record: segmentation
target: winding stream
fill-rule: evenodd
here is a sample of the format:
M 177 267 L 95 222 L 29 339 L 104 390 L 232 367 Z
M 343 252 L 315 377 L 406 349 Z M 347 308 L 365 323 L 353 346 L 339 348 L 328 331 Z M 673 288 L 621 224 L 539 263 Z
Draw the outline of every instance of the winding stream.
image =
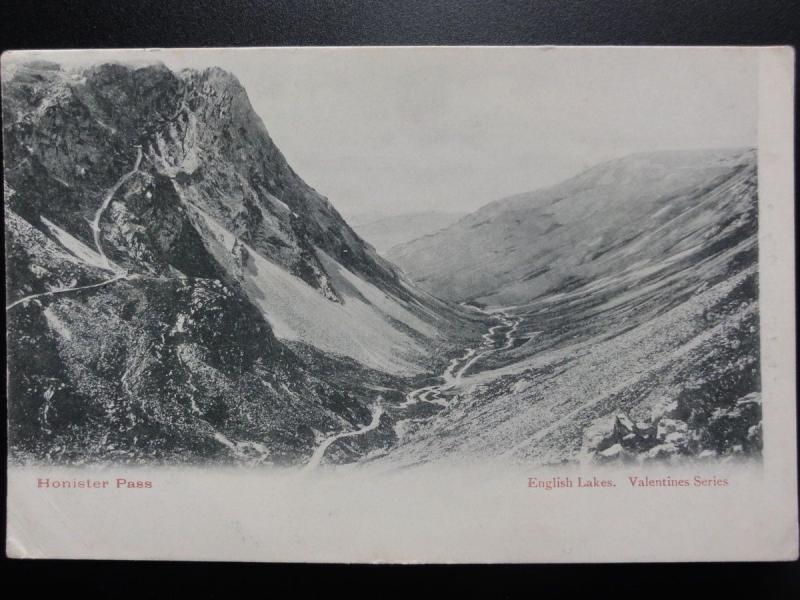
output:
M 340 432 L 327 437 L 323 441 L 315 450 L 307 464 L 303 467 L 307 471 L 317 468 L 320 464 L 328 448 L 339 439 L 358 436 L 373 430 L 379 426 L 381 417 L 384 411 L 381 403 L 383 399 L 379 396 L 372 410 L 372 418 L 370 423 L 356 430 Z
M 493 314 L 502 322 L 491 327 L 482 337 L 482 343 L 478 347 L 467 349 L 464 355 L 453 359 L 441 375 L 442 383 L 415 389 L 407 393 L 405 402 L 397 408 L 406 408 L 419 402 L 428 402 L 447 407 L 448 402 L 442 393 L 454 389 L 460 385 L 466 373 L 477 363 L 485 357 L 499 351 L 510 349 L 517 339 L 514 335 L 522 318 L 509 316 L 505 311 L 499 311 Z M 504 338 L 499 342 L 495 339 L 498 331 L 507 328 L 503 334 Z

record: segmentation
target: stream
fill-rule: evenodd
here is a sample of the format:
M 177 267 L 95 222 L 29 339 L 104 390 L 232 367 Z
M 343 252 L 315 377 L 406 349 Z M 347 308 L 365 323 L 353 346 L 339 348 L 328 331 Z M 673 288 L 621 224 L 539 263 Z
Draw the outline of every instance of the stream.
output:
M 439 377 L 443 382 L 418 388 L 408 392 L 402 404 L 394 406 L 393 410 L 401 411 L 407 413 L 410 407 L 423 402 L 448 407 L 448 400 L 444 394 L 458 388 L 462 383 L 469 370 L 487 356 L 494 353 L 512 348 L 516 339 L 515 334 L 522 318 L 509 316 L 503 309 L 488 313 L 500 322 L 491 326 L 481 339 L 481 344 L 476 347 L 466 349 L 463 355 L 453 358 Z M 372 418 L 370 423 L 357 429 L 329 435 L 317 446 L 309 460 L 304 467 L 305 471 L 313 470 L 319 466 L 328 448 L 339 439 L 359 436 L 377 428 L 384 411 L 382 399 L 379 395 L 372 409 Z M 404 422 L 412 419 L 412 414 L 403 414 L 395 423 L 395 431 L 401 439 Z
M 448 403 L 447 399 L 443 396 L 443 392 L 449 391 L 460 386 L 466 373 L 486 356 L 502 350 L 510 349 L 517 338 L 514 335 L 521 320 L 519 317 L 511 317 L 504 311 L 498 311 L 492 315 L 501 322 L 493 326 L 482 336 L 482 343 L 477 347 L 467 349 L 463 356 L 452 359 L 440 377 L 444 383 L 437 384 L 415 389 L 407 393 L 405 401 L 399 408 L 406 408 L 420 402 L 427 402 L 446 407 Z M 499 330 L 503 330 L 501 339 L 497 339 Z
M 381 403 L 383 399 L 379 395 L 372 409 L 372 417 L 370 423 L 356 430 L 340 432 L 326 437 L 315 450 L 310 459 L 303 468 L 307 471 L 312 470 L 319 466 L 328 448 L 339 439 L 358 436 L 373 430 L 379 426 L 381 417 L 384 411 Z

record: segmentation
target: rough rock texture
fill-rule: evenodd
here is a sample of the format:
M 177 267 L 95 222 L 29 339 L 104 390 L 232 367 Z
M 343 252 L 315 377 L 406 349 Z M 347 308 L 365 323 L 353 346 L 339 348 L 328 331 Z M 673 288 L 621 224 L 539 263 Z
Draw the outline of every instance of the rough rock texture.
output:
M 165 68 L 104 65 L 76 72 L 36 62 L 15 67 L 3 77 L 10 451 L 14 461 L 191 461 L 304 462 L 325 438 L 381 419 L 362 437 L 347 437 L 331 446 L 330 458 L 346 461 L 397 444 L 386 457 L 396 466 L 434 460 L 499 457 L 530 463 L 581 459 L 615 461 L 758 454 L 761 448 L 756 160 L 753 150 L 642 154 L 601 165 L 559 186 L 495 203 L 392 254 L 428 289 L 477 306 L 505 305 L 502 314 L 454 307 L 420 290 L 355 234 L 328 202 L 294 173 L 273 143 L 237 81 L 222 70 L 172 72 Z M 373 409 L 381 400 L 393 404 L 380 414 Z
M 689 456 L 704 459 L 727 457 L 760 455 L 763 442 L 761 435 L 762 410 L 760 392 L 752 392 L 741 398 L 710 395 L 699 388 L 688 388 L 673 402 L 654 411 L 650 419 L 634 424 L 624 412 L 599 419 L 584 431 L 581 452 L 581 461 L 607 463 L 616 461 L 635 462 L 663 459 L 678 459 Z
M 308 186 L 295 174 L 269 136 L 260 118 L 253 112 L 245 91 L 233 76 L 219 69 L 174 73 L 162 65 L 137 69 L 109 63 L 80 72 L 65 72 L 53 65 L 21 66 L 4 87 L 5 180 L 15 192 L 12 208 L 25 219 L 34 220 L 44 216 L 82 240 L 92 240 L 89 224 L 97 207 L 97 199 L 134 163 L 137 145 L 144 149 L 143 171 L 122 191 L 126 198 L 113 223 L 102 222 L 104 232 L 118 225 L 117 238 L 136 237 L 145 221 L 165 238 L 157 240 L 161 250 L 168 249 L 180 231 L 175 187 L 181 190 L 186 201 L 198 204 L 238 237 L 320 290 L 326 289 L 326 277 L 314 250 L 321 249 L 355 272 L 381 281 L 403 294 L 396 272 L 351 230 L 327 199 Z
M 134 68 L 111 63 L 73 72 L 48 63 L 28 63 L 3 74 L 3 113 L 9 361 L 9 426 L 11 455 L 17 460 L 79 461 L 217 461 L 298 462 L 308 456 L 324 435 L 369 422 L 377 386 L 395 386 L 398 378 L 365 365 L 373 355 L 403 355 L 394 372 L 424 370 L 441 359 L 431 352 L 443 346 L 447 329 L 466 325 L 450 307 L 415 289 L 351 230 L 328 201 L 295 174 L 269 136 L 237 79 L 219 69 L 175 73 L 162 66 Z M 373 349 L 366 343 L 367 329 L 340 336 L 342 347 L 324 347 L 328 359 L 318 360 L 316 311 L 299 312 L 298 307 L 314 306 L 336 316 L 344 332 L 362 320 L 382 332 Z M 274 293 L 292 285 L 287 301 L 276 305 Z M 383 444 L 393 433 L 384 427 Z

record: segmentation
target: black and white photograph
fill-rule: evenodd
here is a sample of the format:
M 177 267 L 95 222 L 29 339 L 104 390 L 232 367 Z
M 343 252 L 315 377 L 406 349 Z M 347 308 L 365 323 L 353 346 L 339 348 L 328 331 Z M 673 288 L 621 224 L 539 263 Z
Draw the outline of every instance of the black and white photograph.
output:
M 735 468 L 760 474 L 770 433 L 761 417 L 777 399 L 762 393 L 762 160 L 759 92 L 762 51 L 740 48 L 402 48 L 35 51 L 5 52 L 2 63 L 9 468 L 26 474 L 27 494 L 113 493 L 144 494 L 163 486 L 152 473 L 236 473 L 244 477 L 291 478 L 295 482 L 426 477 L 478 467 L 526 473 L 518 485 L 526 494 L 565 493 L 554 488 L 726 488 L 735 485 Z
M 644 51 L 621 63 L 583 60 L 581 53 L 467 51 L 469 62 L 449 51 L 429 52 L 359 53 L 342 73 L 332 55 L 307 66 L 301 52 L 262 62 L 257 53 L 231 64 L 201 66 L 148 62 L 146 54 L 59 62 L 10 56 L 3 73 L 11 460 L 24 462 L 245 463 L 312 467 L 365 461 L 397 465 L 491 457 L 540 462 L 757 458 L 762 442 L 759 364 L 756 56 L 735 51 L 695 52 L 691 57 Z

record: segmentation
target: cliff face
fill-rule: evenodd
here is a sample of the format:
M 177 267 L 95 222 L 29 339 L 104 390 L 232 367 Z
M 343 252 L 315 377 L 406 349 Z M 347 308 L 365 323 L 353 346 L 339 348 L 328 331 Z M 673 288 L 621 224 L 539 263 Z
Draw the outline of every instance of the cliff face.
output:
M 133 461 L 230 460 L 293 462 L 310 453 L 321 435 L 369 420 L 375 385 L 391 383 L 394 376 L 423 371 L 452 313 L 443 304 L 416 290 L 354 233 L 328 201 L 295 174 L 269 136 L 238 80 L 220 69 L 174 73 L 161 65 L 136 69 L 116 64 L 69 72 L 49 63 L 30 63 L 3 75 L 3 109 L 11 450 L 16 458 L 79 462 L 96 458 Z M 327 372 L 309 368 L 307 361 L 326 355 Z
M 234 235 L 319 290 L 334 296 L 314 249 L 321 249 L 352 271 L 400 290 L 393 268 L 352 232 L 327 199 L 308 186 L 295 174 L 269 136 L 264 125 L 252 109 L 244 89 L 234 77 L 219 69 L 175 73 L 162 66 L 133 69 L 119 65 L 102 65 L 80 73 L 67 73 L 52 65 L 21 66 L 4 88 L 4 115 L 7 163 L 6 180 L 16 193 L 15 209 L 24 217 L 43 215 L 85 241 L 91 240 L 90 223 L 97 208 L 97 199 L 134 165 L 139 146 L 144 154 L 140 171 L 122 192 L 135 206 L 125 202 L 113 223 L 101 223 L 107 233 L 115 225 L 152 236 L 156 224 L 162 236 L 155 244 L 163 251 L 181 228 L 169 208 L 176 204 L 176 194 L 201 207 Z M 121 262 L 137 262 L 131 239 L 112 244 Z M 154 224 L 150 218 L 166 218 L 166 222 Z

